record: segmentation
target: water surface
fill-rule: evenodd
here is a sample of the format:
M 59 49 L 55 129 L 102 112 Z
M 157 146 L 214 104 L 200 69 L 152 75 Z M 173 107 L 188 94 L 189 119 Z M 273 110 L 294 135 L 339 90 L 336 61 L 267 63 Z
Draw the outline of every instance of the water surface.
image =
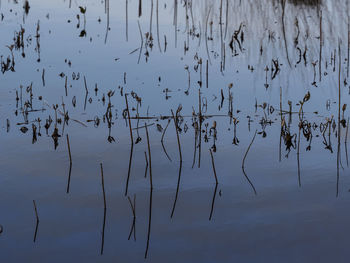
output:
M 347 147 L 348 135 L 349 57 L 349 5 L 347 1 L 274 1 L 206 0 L 176 1 L 166 0 L 97 2 L 93 0 L 1 1 L 0 44 L 1 65 L 0 114 L 0 149 L 1 161 L 0 194 L 1 223 L 0 248 L 4 262 L 140 262 L 144 261 L 157 262 L 346 262 L 348 257 L 350 185 Z M 103 168 L 105 203 L 103 196 L 101 163 Z M 39 212 L 36 217 L 33 199 Z M 148 145 L 145 126 L 149 136 Z

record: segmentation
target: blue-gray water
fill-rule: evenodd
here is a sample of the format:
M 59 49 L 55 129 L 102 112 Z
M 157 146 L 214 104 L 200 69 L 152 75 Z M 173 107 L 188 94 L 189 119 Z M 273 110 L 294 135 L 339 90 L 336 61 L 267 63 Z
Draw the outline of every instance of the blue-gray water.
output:
M 1 262 L 319 262 L 348 262 L 350 186 L 347 148 L 348 102 L 349 22 L 348 1 L 285 1 L 195 0 L 189 1 L 143 0 L 140 17 L 138 0 L 118 0 L 109 2 L 84 0 L 31 0 L 25 9 L 25 1 L 2 1 L 0 8 L 0 51 L 1 59 L 0 110 L 0 221 L 3 231 L 0 235 Z M 127 94 L 134 143 L 132 148 L 125 95 Z M 105 214 L 101 179 L 100 163 L 103 167 L 106 202 Z M 180 159 L 176 130 L 171 110 L 176 114 L 181 152 Z M 216 186 L 210 150 L 212 151 L 218 182 Z M 149 131 L 151 162 L 149 156 L 145 124 Z M 68 134 L 72 159 L 71 176 L 67 139 Z M 135 222 L 128 198 L 135 203 Z M 39 220 L 37 225 L 33 199 L 36 203 Z M 152 169 L 153 191 L 150 187 L 150 165 Z

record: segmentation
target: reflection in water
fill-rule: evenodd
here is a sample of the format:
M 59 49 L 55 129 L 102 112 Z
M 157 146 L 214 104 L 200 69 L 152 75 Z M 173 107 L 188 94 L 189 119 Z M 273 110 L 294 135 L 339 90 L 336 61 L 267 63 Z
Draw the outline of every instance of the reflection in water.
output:
M 252 145 L 256 137 L 257 131 L 255 131 L 253 138 L 250 144 L 249 145 L 247 150 L 242 161 L 242 170 L 245 177 L 252 188 L 255 194 L 256 196 L 257 194 L 257 193 L 256 189 L 254 185 L 247 175 L 245 171 L 245 160 Z
M 340 41 L 339 44 L 338 52 L 339 56 L 338 59 L 339 63 L 338 72 L 339 72 L 338 77 L 338 126 L 337 124 L 338 129 L 337 136 L 338 140 L 337 149 L 337 178 L 336 195 L 338 198 L 339 192 L 339 165 L 341 164 L 340 155 L 340 147 L 341 127 L 341 119 L 340 115 L 341 109 L 341 60 L 341 52 Z
M 133 203 L 131 200 L 129 196 L 128 195 L 128 200 L 130 204 L 131 209 L 133 214 L 133 219 L 132 224 L 128 238 L 129 241 L 133 233 L 134 241 L 136 241 L 136 195 L 134 195 Z
M 34 235 L 33 241 L 35 244 L 36 240 L 38 231 L 39 223 L 39 218 L 37 210 L 37 208 L 35 200 L 33 200 L 34 209 L 36 218 L 36 223 Z
M 70 165 L 69 168 L 69 173 L 68 178 L 67 189 L 66 191 L 68 195 L 70 188 L 71 175 L 72 167 L 72 160 L 70 147 L 69 138 L 68 134 L 66 134 L 67 144 L 69 156 Z
M 176 112 L 176 115 L 174 115 L 173 110 L 171 110 L 173 121 L 174 119 L 174 122 L 176 133 L 177 140 L 179 153 L 179 160 L 180 158 L 179 167 L 179 171 L 177 183 L 176 192 L 174 201 L 171 213 L 171 218 L 173 217 L 175 210 L 176 204 L 178 199 L 178 195 L 180 186 L 181 179 L 182 163 L 182 155 L 181 146 L 180 142 L 178 128 L 179 130 L 178 123 L 178 115 L 180 111 L 179 108 Z
M 104 205 L 104 209 L 103 220 L 102 229 L 101 234 L 102 232 L 101 243 L 101 247 L 100 254 L 102 255 L 104 251 L 104 244 L 105 234 L 106 216 L 107 209 L 106 202 L 105 189 L 104 184 L 103 167 L 102 163 L 100 164 L 101 172 L 101 181 L 103 196 Z
M 92 1 L 55 1 L 9 1 L 1 5 L 2 37 L 0 41 L 0 59 L 3 88 L 0 92 L 0 120 L 6 133 L 0 136 L 3 160 L 2 199 L 17 203 L 12 208 L 0 203 L 6 213 L 4 225 L 14 226 L 30 220 L 26 216 L 15 218 L 15 214 L 27 210 L 20 204 L 37 193 L 43 212 L 53 212 L 39 231 L 48 239 L 41 243 L 39 254 L 48 261 L 45 248 L 58 248 L 61 254 L 71 246 L 75 249 L 66 254 L 77 255 L 85 245 L 88 252 L 99 245 L 104 260 L 120 259 L 137 262 L 143 256 L 155 262 L 174 261 L 219 262 L 254 262 L 263 256 L 274 261 L 313 261 L 312 251 L 327 251 L 335 258 L 337 249 L 317 242 L 333 234 L 332 229 L 339 225 L 325 219 L 324 214 L 332 214 L 332 219 L 346 218 L 348 178 L 342 175 L 348 167 L 347 145 L 349 122 L 346 103 L 350 89 L 348 82 L 350 54 L 348 1 L 312 0 L 246 0 L 169 0 L 96 2 Z M 104 208 L 100 244 L 94 243 L 98 194 L 93 166 L 97 159 L 100 163 Z M 21 261 L 21 256 L 12 254 L 13 240 L 18 240 L 31 262 L 35 260 L 23 234 L 9 231 L 7 240 L 2 243 L 9 261 Z M 68 132 L 74 139 L 74 180 L 79 181 L 79 186 L 71 192 L 72 157 Z M 107 212 L 105 189 L 116 202 L 108 209 L 111 226 L 105 229 Z M 114 176 L 105 188 L 102 161 Z M 34 243 L 37 238 L 39 219 L 35 200 L 33 201 L 36 220 Z M 67 154 L 69 158 L 68 180 L 62 183 L 60 175 L 65 174 Z M 307 259 L 293 258 L 290 243 Z M 264 248 L 262 254 L 246 252 L 251 246 Z M 72 216 L 65 223 L 55 226 L 56 220 L 63 220 L 62 214 Z M 124 244 L 119 237 L 126 235 L 135 242 Z M 95 262 L 99 260 L 88 254 L 84 262 Z M 121 202 L 123 193 L 128 199 L 127 208 Z M 166 212 L 171 207 L 171 229 Z M 67 200 L 62 200 L 61 191 L 66 188 Z M 251 200 L 250 187 L 259 197 Z M 310 233 L 301 233 L 293 229 L 310 229 Z M 270 249 L 286 253 L 271 255 Z M 138 197 L 138 215 L 136 220 L 136 193 Z M 209 223 L 206 217 L 209 201 L 210 205 Z M 319 231 L 316 227 L 321 225 L 330 227 Z M 130 208 L 133 216 L 130 228 L 129 222 Z M 339 244 L 347 244 L 347 238 L 343 237 Z M 211 170 L 216 184 L 213 190 Z M 179 195 L 185 202 L 179 207 Z M 136 241 L 136 223 L 140 224 Z M 335 157 L 334 140 L 338 141 Z M 170 132 L 172 121 L 176 132 Z M 74 213 L 66 213 L 74 205 Z M 220 190 L 217 175 L 217 170 L 220 175 Z M 173 161 L 178 153 L 179 163 Z M 289 222 L 291 217 L 299 224 Z M 311 216 L 305 219 L 306 210 Z M 111 244 L 119 249 L 116 253 Z
M 147 124 L 145 124 L 146 135 L 147 141 L 148 150 L 149 166 L 149 177 L 150 187 L 149 206 L 149 213 L 148 224 L 147 239 L 146 248 L 144 256 L 145 260 L 146 259 L 148 255 L 149 246 L 151 231 L 152 212 L 152 207 L 153 189 L 152 170 L 151 152 L 149 136 L 148 131 Z
M 213 170 L 214 175 L 216 183 L 215 186 L 213 197 L 212 201 L 210 214 L 209 218 L 209 222 L 212 218 L 214 207 L 216 196 L 217 189 L 218 185 L 218 180 L 217 178 L 215 166 L 213 154 L 211 149 L 209 150 L 210 152 L 211 158 Z

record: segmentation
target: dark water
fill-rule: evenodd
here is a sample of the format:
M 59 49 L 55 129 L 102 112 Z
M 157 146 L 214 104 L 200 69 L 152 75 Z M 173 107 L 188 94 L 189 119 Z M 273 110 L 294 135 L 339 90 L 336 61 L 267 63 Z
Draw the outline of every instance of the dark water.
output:
M 349 110 L 346 106 L 349 94 L 349 7 L 347 1 L 276 1 L 270 0 L 174 1 L 170 0 L 84 1 L 3 1 L 1 2 L 0 43 L 1 66 L 0 111 L 0 157 L 1 167 L 0 186 L 1 262 L 319 262 L 348 262 L 350 186 L 347 151 Z

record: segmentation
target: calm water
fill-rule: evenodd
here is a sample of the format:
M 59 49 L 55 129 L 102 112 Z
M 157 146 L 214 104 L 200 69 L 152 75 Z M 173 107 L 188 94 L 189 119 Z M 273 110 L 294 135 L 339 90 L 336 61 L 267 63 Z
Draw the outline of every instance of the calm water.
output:
M 247 0 L 174 0 L 117 0 L 109 2 L 84 0 L 55 0 L 7 1 L 1 0 L 0 47 L 1 63 L 0 114 L 0 157 L 1 167 L 0 186 L 1 262 L 319 262 L 348 262 L 350 186 L 347 145 L 349 109 L 345 109 L 349 96 L 349 3 L 345 1 Z

